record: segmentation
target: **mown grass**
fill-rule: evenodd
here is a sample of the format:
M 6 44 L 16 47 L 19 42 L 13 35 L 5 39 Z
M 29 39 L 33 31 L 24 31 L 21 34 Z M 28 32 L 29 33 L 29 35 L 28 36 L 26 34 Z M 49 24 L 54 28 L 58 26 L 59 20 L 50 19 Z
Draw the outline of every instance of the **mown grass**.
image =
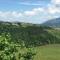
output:
M 37 52 L 36 57 L 35 55 L 34 60 L 60 60 L 60 45 L 58 44 L 51 44 L 53 45 L 49 45 L 38 47 L 35 48 Z

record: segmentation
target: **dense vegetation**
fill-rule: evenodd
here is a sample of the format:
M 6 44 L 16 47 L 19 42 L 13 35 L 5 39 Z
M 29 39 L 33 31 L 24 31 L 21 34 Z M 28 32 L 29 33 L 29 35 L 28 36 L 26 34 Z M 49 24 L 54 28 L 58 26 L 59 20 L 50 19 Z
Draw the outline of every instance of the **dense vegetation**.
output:
M 33 25 L 31 25 L 18 23 L 0 23 L 0 35 L 3 33 L 7 34 L 8 32 L 11 36 L 11 41 L 18 42 L 19 44 L 23 44 L 24 43 L 26 47 L 38 46 L 46 44 L 58 43 L 59 42 L 60 44 L 60 38 L 57 36 L 59 36 L 59 32 L 56 30 L 49 27 L 39 26 L 31 24 Z M 57 34 L 54 33 L 58 32 L 57 33 Z M 53 32 L 52 33 L 52 31 L 53 31 Z
M 33 47 L 37 47 L 43 45 L 49 44 L 53 44 L 60 43 L 60 32 L 59 34 L 60 30 L 54 29 L 50 27 L 43 26 L 32 24 L 17 23 L 2 22 L 0 22 L 0 60 L 22 60 L 20 59 L 25 60 L 33 60 L 34 55 L 36 55 L 36 51 L 35 53 Z
M 32 60 L 34 55 L 37 53 L 33 52 L 32 48 L 26 48 L 24 44 L 23 45 L 18 43 L 13 43 L 15 42 L 11 41 L 11 36 L 8 32 L 7 34 L 3 33 L 2 33 L 0 37 L 0 60 L 22 60 L 20 59 L 27 60 Z M 22 51 L 22 49 L 24 50 L 26 51 Z

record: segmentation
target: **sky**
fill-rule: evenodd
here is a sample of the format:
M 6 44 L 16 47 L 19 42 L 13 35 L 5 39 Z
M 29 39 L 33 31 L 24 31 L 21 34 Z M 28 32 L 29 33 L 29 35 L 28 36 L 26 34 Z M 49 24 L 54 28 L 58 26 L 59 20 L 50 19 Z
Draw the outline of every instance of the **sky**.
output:
M 21 22 L 25 22 L 30 23 L 39 24 L 44 22 L 48 20 L 49 20 L 60 17 L 60 0 L 0 0 L 0 21 L 4 21 L 13 22 L 15 21 L 16 23 L 16 21 Z

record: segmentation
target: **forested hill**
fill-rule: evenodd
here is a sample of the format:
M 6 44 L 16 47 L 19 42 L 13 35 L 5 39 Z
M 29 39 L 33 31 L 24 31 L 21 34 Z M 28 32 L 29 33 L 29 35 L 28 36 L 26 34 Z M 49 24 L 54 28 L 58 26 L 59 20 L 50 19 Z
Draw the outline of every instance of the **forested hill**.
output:
M 37 46 L 43 45 L 46 44 L 59 43 L 60 43 L 60 32 L 59 34 L 60 30 L 59 31 L 49 27 L 43 26 L 32 24 L 20 23 L 16 23 L 4 22 L 0 22 L 0 35 L 5 34 L 3 35 L 9 34 L 12 36 L 10 37 L 12 42 L 13 40 L 15 43 L 24 44 L 25 44 L 26 47 Z M 6 36 L 5 35 L 5 37 L 6 37 Z

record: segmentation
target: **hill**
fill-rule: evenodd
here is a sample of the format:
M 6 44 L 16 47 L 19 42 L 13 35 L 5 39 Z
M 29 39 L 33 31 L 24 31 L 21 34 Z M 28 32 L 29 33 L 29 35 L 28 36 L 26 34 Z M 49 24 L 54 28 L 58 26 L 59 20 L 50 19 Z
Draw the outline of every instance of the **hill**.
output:
M 18 23 L 19 22 L 15 23 L 17 22 L 10 23 L 12 22 L 0 22 L 0 60 L 38 60 L 36 59 L 41 60 L 39 59 L 44 60 L 44 59 L 47 60 L 56 60 L 54 59 L 59 60 L 60 59 L 59 54 L 60 50 L 59 46 L 60 47 L 59 45 L 53 45 L 53 47 L 47 46 L 49 43 L 49 45 L 52 44 L 60 44 L 60 29 L 56 29 L 51 27 L 46 26 L 42 26 L 34 24 Z M 58 58 L 55 57 L 56 55 L 57 57 Z
M 56 19 L 52 19 L 47 21 L 42 24 L 42 25 L 54 27 L 60 27 L 60 18 L 54 18 Z
M 60 37 L 59 39 L 60 33 L 59 34 L 60 30 L 59 31 L 54 29 L 50 27 L 43 26 L 39 26 L 35 24 L 30 24 L 22 23 L 24 24 L 20 23 L 16 23 L 4 22 L 0 22 L 0 36 L 2 33 L 7 34 L 8 33 L 12 36 L 10 37 L 12 42 L 13 40 L 16 44 L 17 43 L 21 44 L 19 43 L 23 44 L 23 41 L 26 47 L 34 46 L 38 46 L 46 44 L 59 43 L 60 43 Z

